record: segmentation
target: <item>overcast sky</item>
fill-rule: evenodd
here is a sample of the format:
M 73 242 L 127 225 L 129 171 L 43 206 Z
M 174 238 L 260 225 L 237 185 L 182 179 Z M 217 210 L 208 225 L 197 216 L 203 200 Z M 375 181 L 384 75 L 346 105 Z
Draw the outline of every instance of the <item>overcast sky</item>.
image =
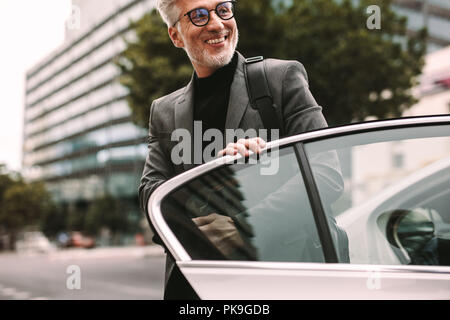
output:
M 1 101 L 0 128 L 0 163 L 6 163 L 9 169 L 19 170 L 21 166 L 24 88 L 26 70 L 37 63 L 49 53 L 63 43 L 65 22 L 70 13 L 71 0 L 0 0 L 0 97 Z

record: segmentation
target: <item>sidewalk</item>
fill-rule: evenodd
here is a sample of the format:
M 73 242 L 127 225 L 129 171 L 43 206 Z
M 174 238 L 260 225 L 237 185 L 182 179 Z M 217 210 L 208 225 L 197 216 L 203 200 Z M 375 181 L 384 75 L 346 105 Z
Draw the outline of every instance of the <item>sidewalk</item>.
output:
M 89 249 L 76 248 L 59 250 L 52 252 L 47 255 L 50 260 L 65 260 L 78 259 L 93 258 L 97 259 L 106 258 L 133 257 L 140 258 L 160 256 L 164 256 L 164 250 L 161 246 L 155 245 L 145 246 L 113 247 L 104 247 Z

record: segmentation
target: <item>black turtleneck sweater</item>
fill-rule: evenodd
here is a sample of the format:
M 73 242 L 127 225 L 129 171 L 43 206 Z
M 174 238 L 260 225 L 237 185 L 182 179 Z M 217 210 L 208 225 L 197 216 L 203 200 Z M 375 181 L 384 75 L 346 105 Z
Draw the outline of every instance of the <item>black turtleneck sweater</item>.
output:
M 194 75 L 194 121 L 202 121 L 202 136 L 206 130 L 214 128 L 220 130 L 224 137 L 225 129 L 225 124 L 229 100 L 231 84 L 233 80 L 237 65 L 238 57 L 236 52 L 230 63 L 227 65 L 219 69 L 210 76 L 205 78 L 198 78 L 197 74 Z M 202 151 L 210 142 L 204 142 Z

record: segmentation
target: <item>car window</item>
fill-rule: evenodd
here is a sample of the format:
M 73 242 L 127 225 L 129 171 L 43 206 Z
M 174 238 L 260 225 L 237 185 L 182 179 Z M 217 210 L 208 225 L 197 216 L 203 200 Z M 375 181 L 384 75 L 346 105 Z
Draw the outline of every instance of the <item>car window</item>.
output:
M 350 263 L 375 264 L 444 265 L 450 265 L 450 125 L 439 125 L 376 131 L 343 136 L 312 142 L 305 144 L 305 150 L 311 166 L 324 209 L 328 215 L 335 217 L 338 226 L 346 232 L 348 239 Z M 344 180 L 344 193 L 337 199 L 333 199 L 328 196 L 328 189 L 320 182 L 322 175 L 320 166 L 314 165 L 315 159 L 331 152 L 335 152 L 339 159 Z
M 161 203 L 161 212 L 166 222 L 192 259 L 200 259 L 207 260 L 216 259 L 260 261 L 309 262 L 324 262 L 323 251 L 294 148 L 287 147 L 271 154 L 263 160 L 246 163 L 236 163 L 215 169 L 188 182 L 166 196 Z M 263 171 L 271 167 L 275 169 L 270 172 Z

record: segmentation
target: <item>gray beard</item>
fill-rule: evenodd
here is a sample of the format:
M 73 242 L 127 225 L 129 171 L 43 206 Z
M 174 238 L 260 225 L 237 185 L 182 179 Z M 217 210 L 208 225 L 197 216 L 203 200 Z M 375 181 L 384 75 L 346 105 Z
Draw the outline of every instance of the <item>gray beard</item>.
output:
M 184 49 L 188 56 L 190 60 L 197 64 L 205 67 L 217 69 L 222 67 L 230 63 L 234 55 L 237 45 L 239 36 L 237 32 L 233 41 L 231 50 L 227 50 L 227 51 L 217 55 L 212 56 L 207 54 L 206 52 L 196 47 L 191 47 L 186 45 Z

